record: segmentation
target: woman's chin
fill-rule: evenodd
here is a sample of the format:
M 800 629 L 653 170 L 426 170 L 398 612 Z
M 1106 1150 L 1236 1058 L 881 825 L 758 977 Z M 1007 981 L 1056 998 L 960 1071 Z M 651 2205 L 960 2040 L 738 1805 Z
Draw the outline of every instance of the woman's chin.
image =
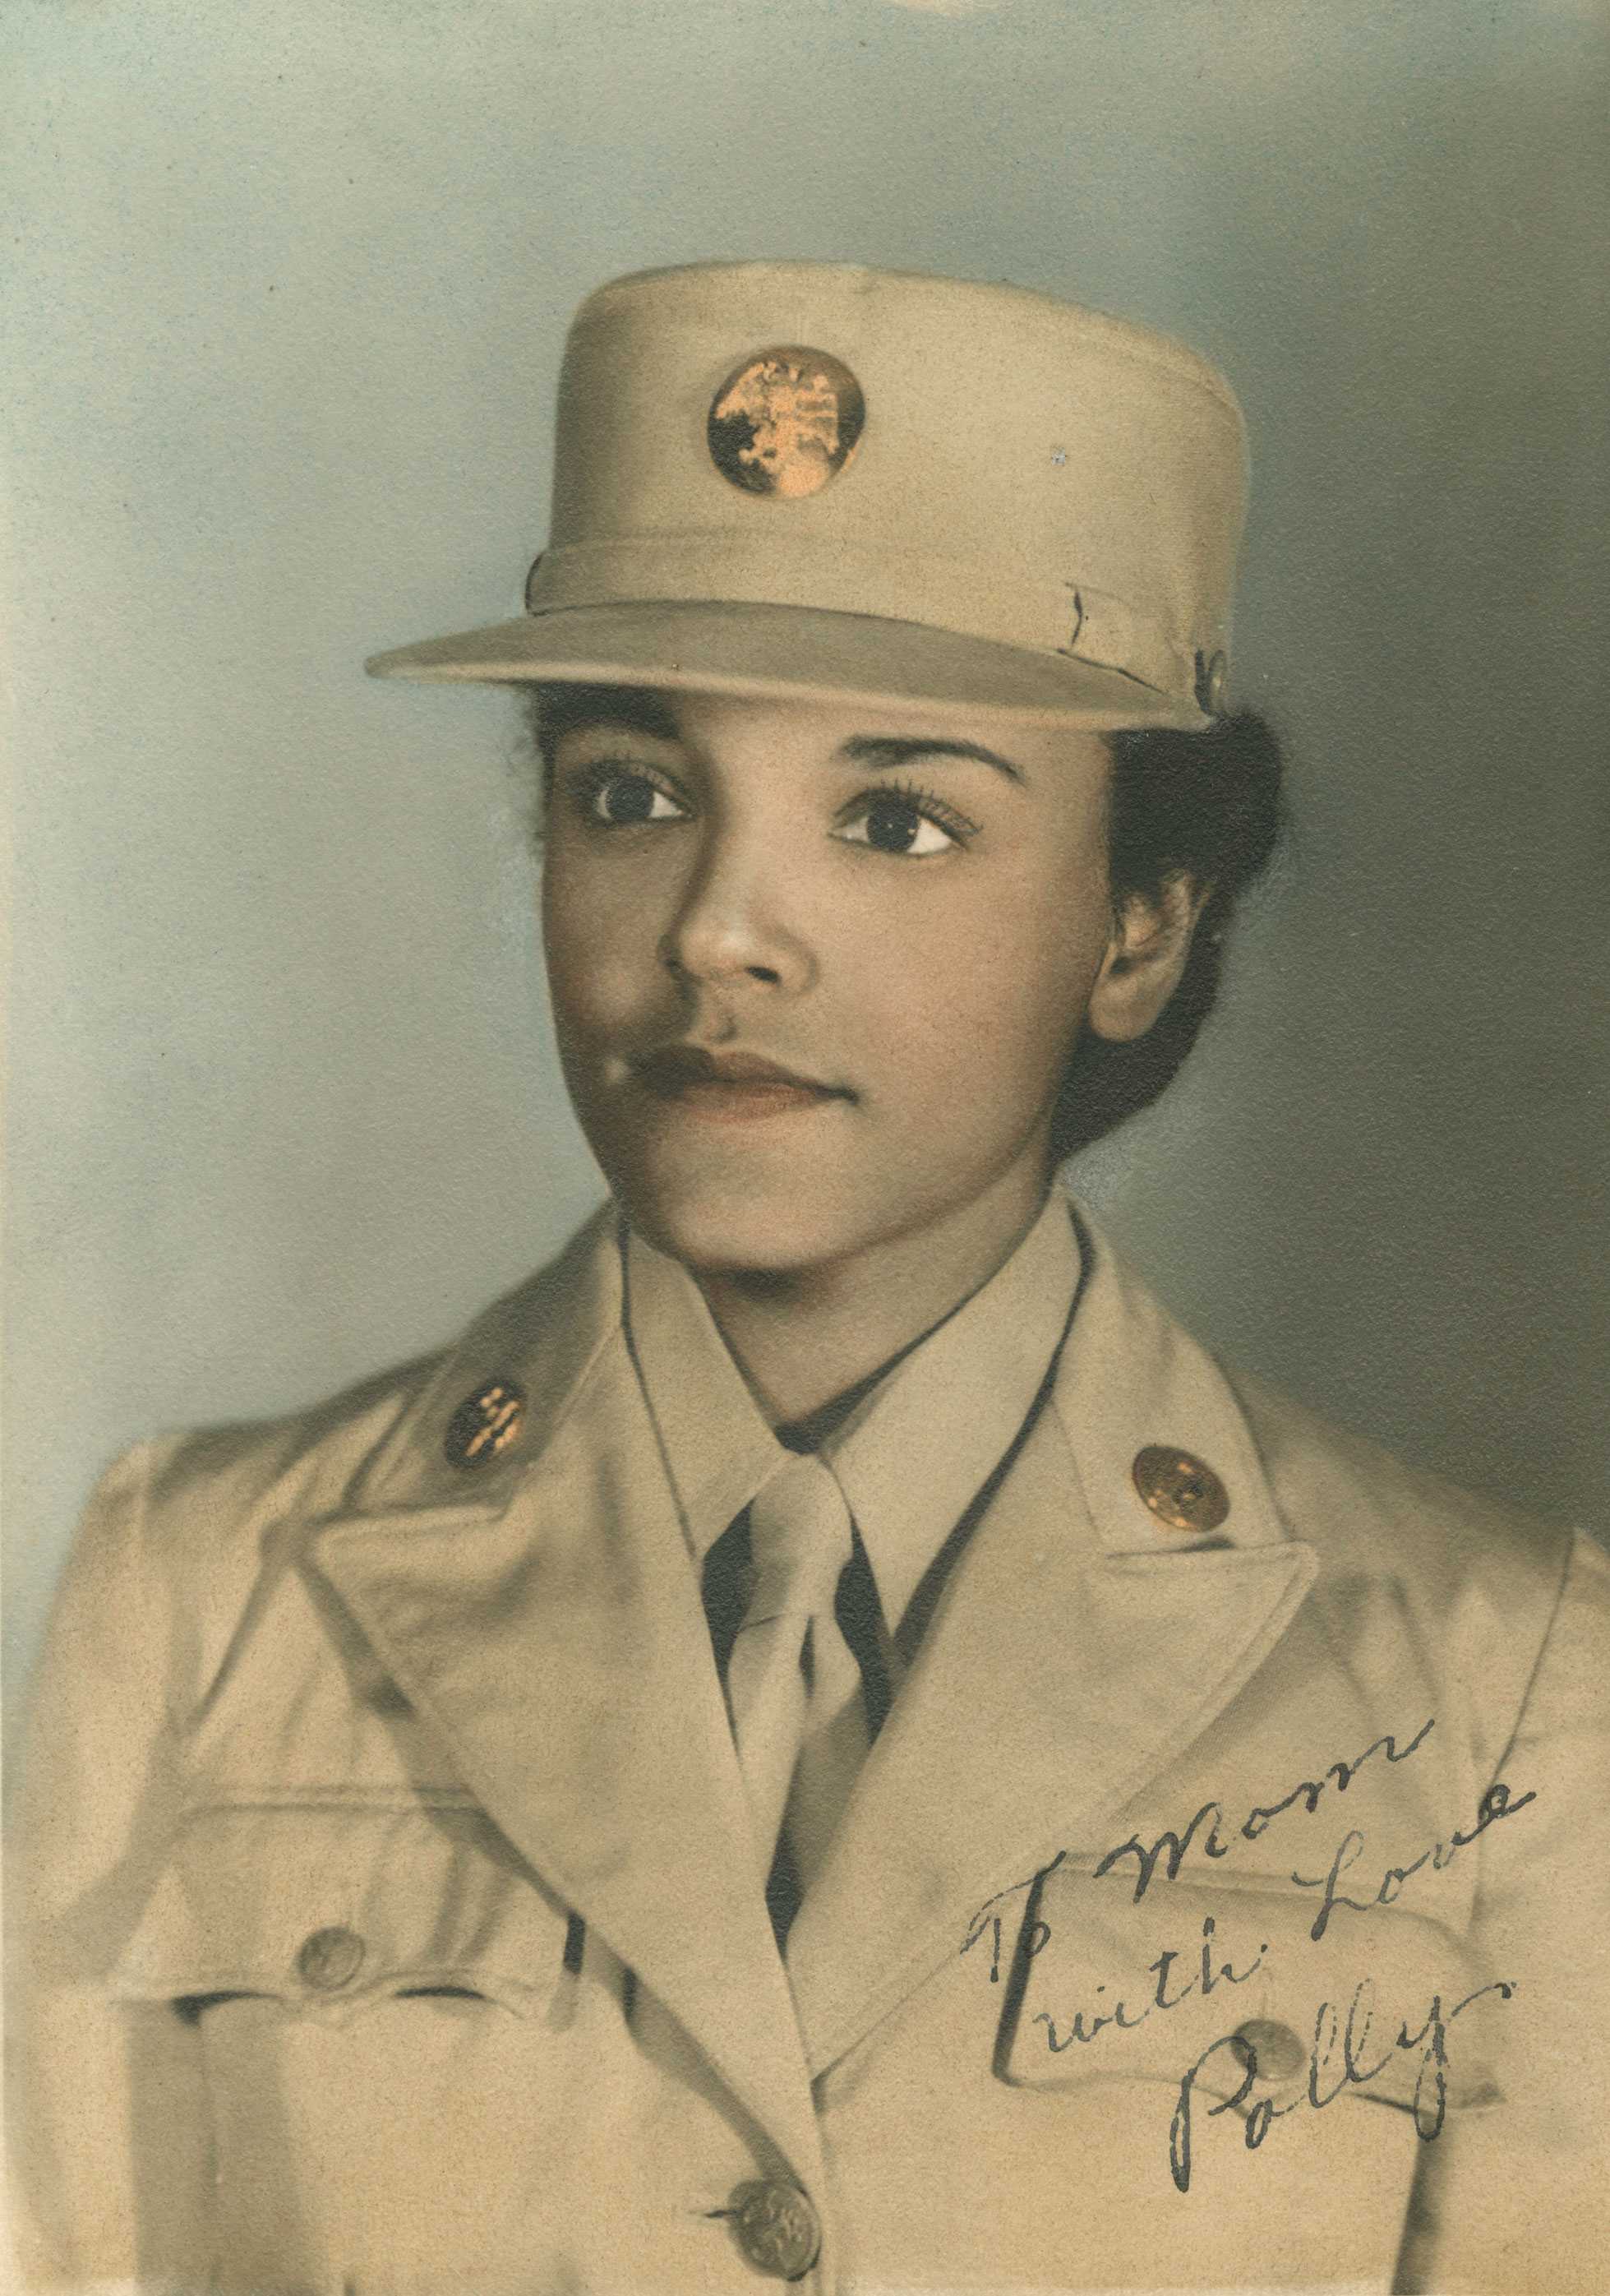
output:
M 877 1207 L 844 1201 L 839 1191 L 811 1184 L 807 1177 L 790 1171 L 730 1173 L 651 1170 L 609 1171 L 612 1190 L 633 1227 L 653 1245 L 698 1273 L 788 1275 L 842 1260 L 879 1239 Z
M 616 1190 L 631 1225 L 651 1244 L 698 1273 L 786 1275 L 843 1256 L 847 1240 L 821 1220 L 816 1210 L 798 1202 L 735 1199 L 729 1193 L 667 1194 L 662 1191 Z
M 633 1227 L 649 1242 L 700 1275 L 804 1275 L 812 1272 L 887 1269 L 887 1252 L 923 1238 L 931 1260 L 954 1257 L 964 1282 L 981 1254 L 986 1260 L 1023 1227 L 1044 1195 L 1044 1155 L 1038 1146 L 982 1172 L 892 1150 L 878 1158 L 685 1155 L 642 1151 L 650 1144 L 639 1138 L 629 1155 L 601 1161 L 613 1193 Z

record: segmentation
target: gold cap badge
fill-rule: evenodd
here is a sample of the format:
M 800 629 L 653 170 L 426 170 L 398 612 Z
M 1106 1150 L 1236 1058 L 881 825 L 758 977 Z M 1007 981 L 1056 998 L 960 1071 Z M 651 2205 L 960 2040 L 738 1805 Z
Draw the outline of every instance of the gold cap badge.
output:
M 865 422 L 864 398 L 854 374 L 832 356 L 799 346 L 776 346 L 751 356 L 730 374 L 712 400 L 707 421 L 709 452 L 718 469 L 734 486 L 751 493 L 796 499 L 820 492 L 852 459 Z

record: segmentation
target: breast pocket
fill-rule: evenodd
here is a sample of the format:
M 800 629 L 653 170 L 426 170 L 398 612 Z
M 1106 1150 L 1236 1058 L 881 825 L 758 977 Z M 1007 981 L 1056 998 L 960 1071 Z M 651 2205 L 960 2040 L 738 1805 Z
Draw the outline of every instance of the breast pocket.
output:
M 1461 2107 L 1495 2098 L 1496 2031 L 1508 1988 L 1442 1923 L 1395 1908 L 1333 1919 L 1315 1940 L 1312 1905 L 1288 1889 L 1238 1881 L 1214 1888 L 1165 1886 L 1135 1905 L 1127 1891 L 1071 1864 L 1050 1876 L 1021 1937 L 1003 2043 L 1002 2076 L 1037 2087 L 1072 2087 L 1104 2078 L 1177 2081 L 1200 2059 L 1195 2086 L 1250 2111 L 1260 2098 L 1288 2103 L 1344 2091 L 1410 2110 Z
M 429 1997 L 480 2000 L 527 2019 L 550 2003 L 562 1971 L 568 1917 L 483 1814 L 466 1797 L 388 1804 L 208 1805 L 191 1812 L 114 1974 L 113 1991 L 124 2000 L 167 2001 L 193 2021 L 229 2001 L 271 2001 L 290 2015 L 343 2025 L 388 1999 Z
M 216 2285 L 251 2291 L 503 2285 L 527 2231 L 521 2211 L 563 2188 L 564 2146 L 587 2037 L 585 1988 L 568 1915 L 471 1802 L 445 1799 L 381 1804 L 209 1805 L 193 1809 L 172 1849 L 111 1979 L 131 2021 L 172 2015 L 192 2028 L 208 2114 Z

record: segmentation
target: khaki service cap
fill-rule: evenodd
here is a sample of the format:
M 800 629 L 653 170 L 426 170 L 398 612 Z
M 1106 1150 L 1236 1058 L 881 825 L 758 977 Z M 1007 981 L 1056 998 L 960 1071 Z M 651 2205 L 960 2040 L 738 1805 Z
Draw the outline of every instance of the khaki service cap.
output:
M 981 707 L 1101 728 L 1151 724 L 1196 728 L 1223 704 L 1234 570 L 1245 511 L 1246 450 L 1241 414 L 1224 379 L 1189 348 L 1148 330 L 1028 290 L 837 264 L 748 261 L 647 271 L 609 283 L 584 302 L 570 329 L 560 382 L 551 540 L 531 570 L 522 616 L 377 655 L 372 674 L 429 679 L 623 684 L 752 695 L 812 695 L 952 712 Z

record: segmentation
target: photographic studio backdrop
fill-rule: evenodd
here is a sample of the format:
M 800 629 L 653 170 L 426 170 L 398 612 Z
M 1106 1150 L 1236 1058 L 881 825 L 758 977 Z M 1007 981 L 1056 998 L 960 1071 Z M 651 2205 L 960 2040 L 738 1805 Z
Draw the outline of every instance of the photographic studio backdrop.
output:
M 1603 636 L 1606 20 L 1595 4 L 1254 0 L 16 0 L 8 16 L 10 629 L 16 761 L 8 1232 L 7 1688 L 16 1701 L 65 1541 L 93 1474 L 140 1432 L 284 1408 L 437 1342 L 555 1246 L 600 1192 L 561 1093 L 545 1016 L 529 866 L 510 791 L 516 716 L 506 694 L 368 683 L 366 652 L 510 613 L 545 529 L 551 405 L 565 324 L 585 291 L 618 271 L 710 257 L 816 256 L 1018 281 L 1177 331 L 1223 364 L 1246 403 L 1255 463 L 1234 693 L 1274 713 L 1292 749 L 1294 840 L 1243 932 L 1223 1012 L 1165 1103 L 1085 1163 L 1085 1193 L 1173 1306 L 1218 1349 L 1418 1462 L 1550 1516 L 1610 1517 L 1603 1406 L 1607 1107 Z

